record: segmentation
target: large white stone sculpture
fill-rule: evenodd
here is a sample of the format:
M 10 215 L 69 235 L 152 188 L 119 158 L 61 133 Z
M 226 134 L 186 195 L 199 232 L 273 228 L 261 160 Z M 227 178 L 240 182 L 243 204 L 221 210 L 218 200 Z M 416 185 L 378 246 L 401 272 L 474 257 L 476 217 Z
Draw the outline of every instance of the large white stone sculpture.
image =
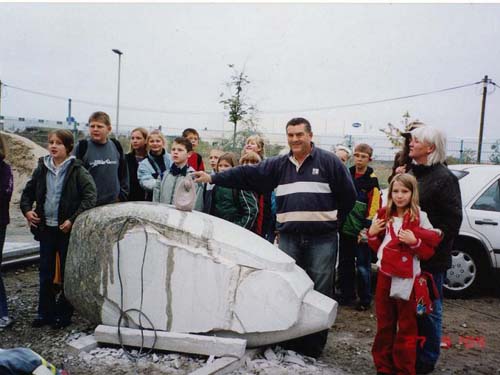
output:
M 130 202 L 99 207 L 80 215 L 73 226 L 65 273 L 65 295 L 80 313 L 96 323 L 117 326 L 122 311 L 133 309 L 125 314 L 124 323 L 131 327 L 143 326 L 151 329 L 150 322 L 136 311 L 141 310 L 157 330 L 182 333 L 203 333 L 229 337 L 245 338 L 249 347 L 278 342 L 330 328 L 336 318 L 337 302 L 313 290 L 313 283 L 304 271 L 286 254 L 260 237 L 236 225 L 212 216 L 197 212 L 184 212 L 167 205 L 140 202 Z

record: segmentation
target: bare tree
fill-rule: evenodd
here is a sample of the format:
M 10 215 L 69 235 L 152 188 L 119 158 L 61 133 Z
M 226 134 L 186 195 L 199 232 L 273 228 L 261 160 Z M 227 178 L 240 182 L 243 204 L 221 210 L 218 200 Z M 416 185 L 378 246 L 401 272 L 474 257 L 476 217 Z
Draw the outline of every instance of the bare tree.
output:
M 234 63 L 227 66 L 232 69 L 232 74 L 229 81 L 225 84 L 229 92 L 228 97 L 223 93 L 219 94 L 221 98 L 220 102 L 228 112 L 227 112 L 229 120 L 234 125 L 233 136 L 233 151 L 236 147 L 236 140 L 237 128 L 239 123 L 245 123 L 246 127 L 256 129 L 256 122 L 255 117 L 256 111 L 256 107 L 248 103 L 248 99 L 246 95 L 247 88 L 250 82 L 243 68 L 240 72 L 234 67 Z

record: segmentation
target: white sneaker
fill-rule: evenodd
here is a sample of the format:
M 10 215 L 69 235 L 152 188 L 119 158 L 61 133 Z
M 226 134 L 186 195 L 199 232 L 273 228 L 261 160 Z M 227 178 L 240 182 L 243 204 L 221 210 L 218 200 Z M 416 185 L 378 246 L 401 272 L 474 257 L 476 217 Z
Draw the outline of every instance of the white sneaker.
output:
M 5 317 L 1 317 L 0 320 L 0 329 L 6 328 L 13 324 L 14 320 L 11 318 L 7 316 Z

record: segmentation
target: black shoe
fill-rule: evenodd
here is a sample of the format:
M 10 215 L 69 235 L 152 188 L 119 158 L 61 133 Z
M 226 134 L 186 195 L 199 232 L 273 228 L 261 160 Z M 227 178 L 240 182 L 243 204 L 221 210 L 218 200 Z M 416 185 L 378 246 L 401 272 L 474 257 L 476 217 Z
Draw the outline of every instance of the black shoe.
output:
M 366 311 L 370 309 L 370 304 L 368 304 L 358 303 L 355 308 L 356 310 L 361 312 Z
M 338 304 L 341 306 L 351 307 L 355 306 L 355 300 L 351 299 L 339 298 L 338 300 Z
M 31 324 L 31 327 L 35 328 L 39 328 L 45 326 L 45 325 L 49 325 L 53 322 L 51 320 L 44 318 L 42 318 L 38 317 L 34 319 Z
M 71 323 L 71 319 L 65 318 L 56 318 L 52 324 L 51 323 L 51 328 L 56 329 L 61 329 L 66 327 L 70 325 Z
M 417 362 L 416 365 L 416 374 L 422 375 L 429 374 L 434 371 L 436 365 L 423 362 Z

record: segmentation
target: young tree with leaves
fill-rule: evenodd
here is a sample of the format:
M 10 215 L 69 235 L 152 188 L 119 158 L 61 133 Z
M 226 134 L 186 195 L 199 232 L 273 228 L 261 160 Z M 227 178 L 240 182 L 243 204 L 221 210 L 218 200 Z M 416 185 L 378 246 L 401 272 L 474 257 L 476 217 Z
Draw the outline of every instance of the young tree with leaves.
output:
M 248 103 L 248 99 L 246 95 L 247 88 L 250 83 L 248 77 L 243 70 L 239 71 L 234 67 L 234 63 L 227 66 L 233 70 L 230 81 L 225 84 L 230 93 L 226 98 L 224 93 L 219 94 L 221 98 L 220 102 L 228 112 L 229 121 L 234 125 L 233 136 L 233 141 L 232 146 L 234 151 L 236 148 L 236 144 L 237 128 L 239 123 L 245 123 L 250 128 L 256 128 L 255 116 L 256 108 L 254 105 Z

